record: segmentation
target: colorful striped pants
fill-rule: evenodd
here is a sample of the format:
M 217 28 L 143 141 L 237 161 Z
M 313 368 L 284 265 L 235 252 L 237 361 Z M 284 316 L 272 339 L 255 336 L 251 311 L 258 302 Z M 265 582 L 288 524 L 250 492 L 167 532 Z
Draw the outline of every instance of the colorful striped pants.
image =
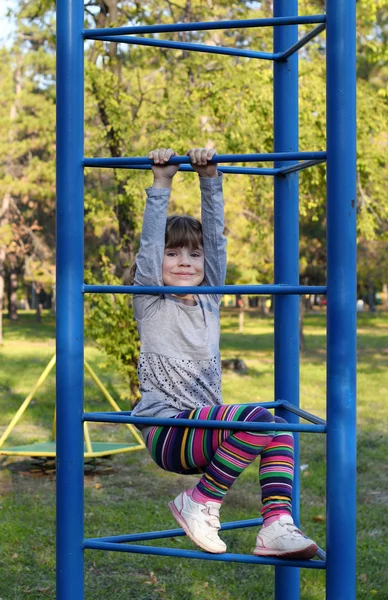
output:
M 196 488 L 201 494 L 213 502 L 222 502 L 223 498 L 241 472 L 260 455 L 259 477 L 263 506 L 261 510 L 264 520 L 283 514 L 291 514 L 294 465 L 294 443 L 292 434 L 288 432 L 255 432 L 230 430 L 156 426 L 150 431 L 147 440 L 147 448 L 154 461 L 164 470 L 182 474 L 203 474 Z M 266 408 L 235 405 L 223 405 L 180 412 L 175 419 L 210 420 L 250 422 L 285 422 L 282 418 L 274 417 Z

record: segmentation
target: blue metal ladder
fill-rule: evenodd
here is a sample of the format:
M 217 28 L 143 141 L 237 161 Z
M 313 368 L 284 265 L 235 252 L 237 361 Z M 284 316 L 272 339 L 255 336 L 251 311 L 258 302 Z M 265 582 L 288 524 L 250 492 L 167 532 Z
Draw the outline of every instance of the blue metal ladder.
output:
M 274 0 L 274 17 L 267 19 L 146 26 L 84 31 L 83 0 L 57 0 L 57 397 L 57 600 L 84 600 L 84 575 L 83 554 L 85 549 L 102 549 L 238 562 L 275 565 L 275 600 L 295 600 L 299 599 L 299 567 L 326 569 L 328 600 L 355 600 L 356 418 L 356 204 L 355 63 L 355 0 L 327 0 L 326 15 L 298 16 L 298 0 Z M 85 158 L 83 154 L 84 124 L 83 103 L 84 39 L 110 41 L 240 56 L 274 61 L 274 154 L 217 155 L 220 171 L 274 176 L 275 228 L 275 285 L 184 288 L 178 290 L 198 293 L 273 294 L 275 299 L 275 402 L 265 403 L 290 422 L 283 427 L 296 432 L 311 431 L 327 433 L 327 558 L 321 550 L 317 561 L 290 561 L 232 554 L 213 555 L 202 552 L 136 545 L 132 542 L 180 535 L 180 530 L 166 531 L 84 540 L 83 515 L 83 421 L 165 424 L 167 419 L 136 419 L 128 413 L 83 413 L 83 366 L 84 362 L 83 295 L 90 292 L 137 293 L 139 288 L 84 285 L 84 239 L 83 170 L 85 166 L 150 169 L 148 158 Z M 298 171 L 327 160 L 327 286 L 299 286 L 298 207 Z M 327 293 L 327 423 L 299 409 L 299 294 Z M 327 41 L 327 152 L 298 152 L 298 50 L 324 29 Z M 139 34 L 274 26 L 274 53 L 269 53 L 167 41 L 133 36 Z M 274 162 L 274 168 L 224 167 L 223 163 L 258 162 Z M 223 529 L 258 525 L 260 519 L 224 524 Z M 298 41 L 298 24 L 316 24 L 314 29 Z M 181 164 L 180 170 L 190 170 L 187 157 L 176 157 L 170 161 Z M 189 421 L 190 426 L 221 427 L 220 423 Z M 160 288 L 141 288 L 141 293 L 160 294 Z M 249 424 L 250 430 L 270 429 L 266 424 Z M 299 471 L 296 467 L 295 497 L 299 499 Z M 227 423 L 229 429 L 245 428 L 244 424 Z M 299 521 L 299 507 L 296 499 L 293 516 Z M 163 293 L 174 293 L 177 288 L 163 287 Z M 299 424 L 299 417 L 307 419 L 311 424 Z

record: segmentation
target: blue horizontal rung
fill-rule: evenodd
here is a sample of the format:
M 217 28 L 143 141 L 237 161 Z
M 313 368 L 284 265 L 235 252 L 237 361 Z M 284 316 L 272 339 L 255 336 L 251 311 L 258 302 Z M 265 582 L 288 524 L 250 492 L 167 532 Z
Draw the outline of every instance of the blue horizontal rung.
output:
M 292 413 L 297 415 L 306 420 L 316 424 L 325 425 L 326 427 L 326 421 L 298 407 L 287 401 L 281 401 L 281 406 L 286 410 Z
M 322 433 L 326 433 L 326 426 L 314 424 L 286 423 L 250 422 L 230 422 L 211 420 L 206 421 L 202 420 L 180 419 L 151 417 L 141 417 L 133 416 L 129 413 L 124 414 L 116 412 L 105 412 L 83 413 L 83 421 L 90 422 L 121 423 L 127 423 L 144 426 L 153 426 L 158 425 L 172 427 L 182 427 L 212 429 L 238 430 L 241 431 L 292 431 Z
M 96 541 L 92 540 L 85 540 L 83 545 L 84 549 L 100 550 L 164 556 L 179 557 L 191 559 L 210 560 L 222 562 L 244 563 L 283 566 L 319 569 L 326 569 L 326 562 L 318 560 L 305 561 L 270 558 L 258 557 L 250 555 L 226 553 L 220 554 L 212 554 L 204 552 L 171 548 L 135 545 Z
M 111 536 L 98 538 L 91 538 L 87 541 L 96 541 L 120 543 L 143 541 L 184 536 L 187 534 L 180 528 L 177 529 L 151 532 L 145 532 L 137 534 L 131 534 L 115 536 Z M 260 518 L 243 520 L 232 522 L 224 523 L 220 526 L 222 531 L 226 531 L 250 527 L 257 527 L 261 525 L 264 519 Z
M 223 173 L 230 174 L 255 175 L 268 176 L 275 176 L 279 174 L 283 174 L 283 170 L 278 168 L 267 168 L 245 167 L 218 166 L 217 170 Z M 137 165 L 120 166 L 121 169 L 142 170 L 151 170 L 151 164 L 141 164 Z M 181 172 L 188 172 L 195 173 L 194 169 L 188 165 L 180 165 L 179 170 Z M 306 165 L 307 167 L 322 161 L 304 161 L 312 164 Z M 306 163 L 300 163 L 301 165 Z M 305 166 L 300 168 L 306 168 Z
M 151 25 L 145 26 L 134 26 L 114 28 L 104 28 L 84 30 L 83 33 L 85 39 L 91 39 L 98 37 L 109 35 L 143 34 L 194 31 L 202 31 L 219 30 L 276 26 L 323 23 L 326 21 L 326 16 L 322 14 L 307 16 L 293 16 L 255 19 L 215 21 Z
M 92 285 L 84 284 L 82 288 L 82 293 L 137 294 L 153 295 L 166 294 L 195 294 L 202 295 L 206 294 L 215 295 L 237 295 L 305 295 L 314 294 L 325 295 L 327 290 L 326 286 L 295 286 L 283 284 L 265 285 L 246 285 L 208 286 L 136 286 L 114 285 Z
M 185 42 L 180 42 L 158 39 L 127 36 L 118 36 L 105 35 L 96 37 L 94 39 L 101 41 L 119 43 L 125 43 L 131 45 L 136 45 L 188 51 L 240 57 L 247 58 L 267 60 L 275 60 L 281 57 L 280 53 L 276 54 L 242 49 L 200 44 Z M 88 39 L 93 39 L 90 35 Z
M 320 151 L 313 151 L 311 152 L 286 152 L 264 153 L 242 154 L 216 154 L 210 162 L 218 164 L 220 163 L 261 162 L 311 160 L 326 160 L 326 152 Z M 105 167 L 118 168 L 127 166 L 144 165 L 146 164 L 153 165 L 153 160 L 146 157 L 110 157 L 106 158 L 84 158 L 83 163 L 83 167 Z M 186 156 L 172 156 L 167 164 L 190 164 L 190 157 Z

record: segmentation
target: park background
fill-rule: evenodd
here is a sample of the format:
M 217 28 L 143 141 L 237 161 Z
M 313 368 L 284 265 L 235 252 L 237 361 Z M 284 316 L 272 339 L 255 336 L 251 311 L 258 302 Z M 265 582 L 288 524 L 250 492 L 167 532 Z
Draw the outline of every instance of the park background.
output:
M 13 30 L 1 48 L 0 153 L 0 365 L 1 433 L 55 351 L 55 3 L 51 0 L 13 0 L 7 16 Z M 85 46 L 85 156 L 144 156 L 155 146 L 171 146 L 181 155 L 194 146 L 215 146 L 220 153 L 271 152 L 273 145 L 272 66 L 261 61 L 88 41 Z M 388 598 L 388 581 L 385 566 L 388 555 L 386 414 L 388 345 L 387 158 L 387 40 L 388 0 L 358 0 L 357 5 L 358 150 L 357 157 L 358 258 L 358 312 L 359 480 L 358 509 L 358 598 Z M 0 470 L 0 600 L 54 598 L 55 468 L 41 468 L 28 460 L 2 459 Z M 87 598 L 192 599 L 264 598 L 272 595 L 271 568 L 209 564 L 192 561 L 87 553 Z M 143 450 L 89 467 L 85 473 L 87 534 L 96 535 L 174 527 L 165 505 L 191 480 L 158 471 Z M 89 282 L 126 283 L 138 246 L 144 206 L 144 188 L 152 182 L 151 173 L 125 170 L 85 169 L 85 250 L 86 278 Z M 272 178 L 231 175 L 225 177 L 226 232 L 228 239 L 228 284 L 273 283 L 273 227 Z M 227 298 L 222 313 L 221 358 L 243 360 L 247 368 L 237 371 L 224 368 L 223 394 L 226 402 L 271 401 L 273 392 L 273 320 L 269 299 L 250 299 L 237 306 Z M 86 304 L 87 330 L 86 357 L 124 409 L 137 400 L 136 360 L 139 348 L 131 306 L 124 297 L 95 296 Z M 265 17 L 272 14 L 271 2 L 231 2 L 227 0 L 152 0 L 142 3 L 125 0 L 85 1 L 85 20 L 88 27 Z M 319 165 L 300 174 L 300 262 L 301 284 L 325 285 L 325 165 Z M 325 149 L 325 37 L 323 33 L 299 54 L 300 151 Z M 321 298 L 301 298 L 301 407 L 325 416 L 325 307 Z M 302 436 L 302 523 L 307 532 L 324 547 L 325 497 L 325 446 L 320 436 Z M 53 376 L 37 395 L 12 439 L 19 444 L 51 438 L 55 393 Z M 272 51 L 271 29 L 175 33 L 171 39 Z M 223 507 L 223 520 L 233 520 L 258 514 L 258 479 L 254 465 L 239 479 Z M 177 173 L 170 210 L 199 215 L 199 189 L 195 174 Z M 302 599 L 324 599 L 324 575 L 302 571 Z M 254 543 L 254 532 L 249 530 L 224 536 L 234 552 L 249 552 Z M 105 404 L 91 381 L 84 381 L 87 408 L 105 410 Z M 106 425 L 92 430 L 99 439 L 118 440 L 129 436 L 122 430 Z M 299 1 L 299 14 L 324 13 L 324 1 Z M 189 542 L 178 538 L 171 543 L 190 548 Z

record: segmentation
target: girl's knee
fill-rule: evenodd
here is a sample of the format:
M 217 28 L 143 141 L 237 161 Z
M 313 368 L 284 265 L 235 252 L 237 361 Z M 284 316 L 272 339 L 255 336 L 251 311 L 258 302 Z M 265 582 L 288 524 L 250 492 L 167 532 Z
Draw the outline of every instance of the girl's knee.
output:
M 288 421 L 283 418 L 275 415 L 275 423 L 288 423 L 286 422 Z

